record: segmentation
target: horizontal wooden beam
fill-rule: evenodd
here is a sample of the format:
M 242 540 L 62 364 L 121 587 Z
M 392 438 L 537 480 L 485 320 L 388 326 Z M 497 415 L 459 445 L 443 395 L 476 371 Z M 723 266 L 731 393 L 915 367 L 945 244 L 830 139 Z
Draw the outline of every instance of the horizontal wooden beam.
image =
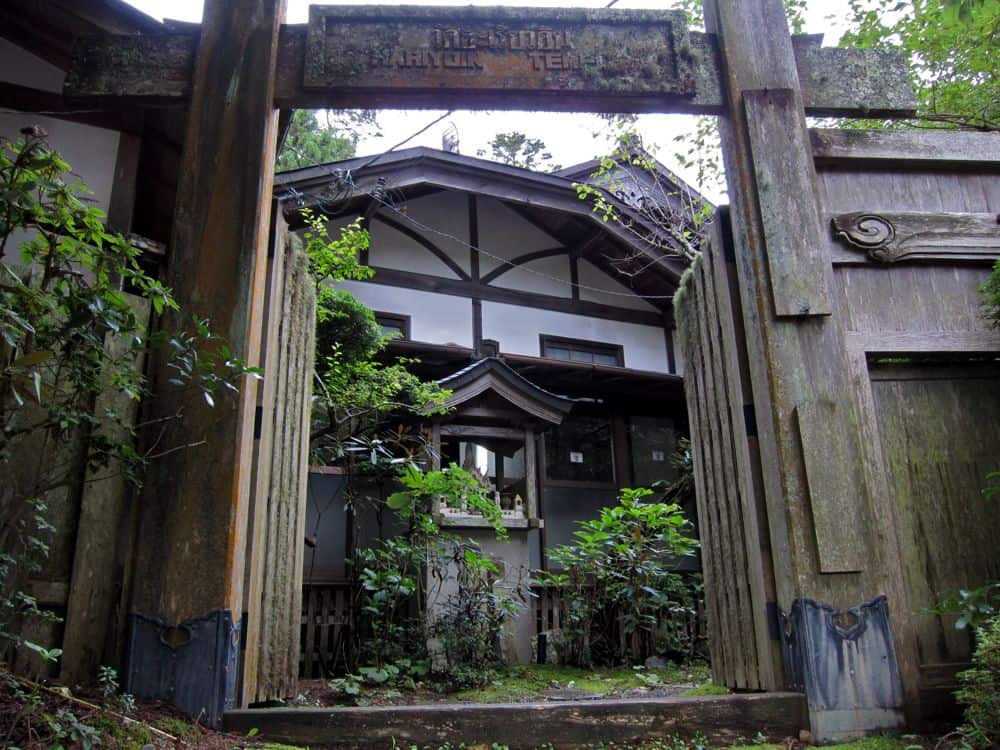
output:
M 465 281 L 395 269 L 373 266 L 375 277 L 360 283 L 370 283 L 502 303 L 649 326 L 664 327 L 664 313 L 643 310 L 636 310 L 606 305 L 601 303 L 559 297 L 487 285 L 473 281 Z
M 373 87 L 328 86 L 308 89 L 304 84 L 308 30 L 306 25 L 284 25 L 281 31 L 274 104 L 280 108 L 387 108 L 404 109 L 449 108 L 552 111 L 681 112 L 696 114 L 720 114 L 724 106 L 716 38 L 710 34 L 689 33 L 688 45 L 692 52 L 693 94 L 597 92 L 581 92 L 552 88 L 542 89 L 447 87 L 416 88 L 387 82 Z M 191 79 L 198 36 L 195 32 L 155 35 L 105 35 L 80 37 L 75 42 L 64 94 L 80 100 L 115 99 L 120 106 L 139 103 L 158 106 L 182 105 L 191 92 Z M 900 117 L 912 115 L 915 105 L 902 58 L 890 52 L 820 47 L 815 38 L 800 38 L 794 49 L 806 114 L 819 116 Z
M 33 114 L 115 130 L 135 132 L 139 132 L 139 119 L 124 112 L 106 111 L 91 111 L 66 101 L 62 94 L 37 89 L 8 82 L 0 82 L 0 108 L 8 109 Z
M 811 129 L 810 134 L 813 156 L 818 162 L 858 161 L 891 162 L 895 165 L 929 163 L 936 170 L 947 170 L 959 165 L 973 165 L 1000 162 L 1000 140 L 995 133 L 956 130 L 930 131 L 826 129 Z
M 443 424 L 440 429 L 442 436 L 469 437 L 476 437 L 500 439 L 525 440 L 525 429 L 510 428 L 494 426 L 450 424 Z
M 557 247 L 525 253 L 509 260 L 510 261 L 500 262 L 498 266 L 481 277 L 481 282 L 485 284 L 490 284 L 504 274 L 530 262 L 567 254 L 567 249 L 563 247 Z

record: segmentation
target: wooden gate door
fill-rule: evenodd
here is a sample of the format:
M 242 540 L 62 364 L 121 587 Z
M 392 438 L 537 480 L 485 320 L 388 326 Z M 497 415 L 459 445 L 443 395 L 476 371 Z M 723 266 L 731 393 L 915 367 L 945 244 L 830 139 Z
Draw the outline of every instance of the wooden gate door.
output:
M 1000 370 L 993 363 L 889 363 L 871 366 L 871 382 L 882 448 L 897 502 L 902 538 L 902 565 L 911 608 L 917 613 L 940 602 L 946 594 L 1000 578 L 1000 556 L 996 552 L 1000 535 L 1000 513 L 982 492 L 988 473 L 1000 470 Z M 947 698 L 955 683 L 955 673 L 970 666 L 971 628 L 956 629 L 954 616 L 915 616 L 912 621 L 915 634 L 923 703 L 928 706 Z
M 254 475 L 248 538 L 244 612 L 246 653 L 243 662 L 243 703 L 261 702 L 295 696 L 300 656 L 303 569 L 316 305 L 315 291 L 300 238 L 288 232 L 282 214 L 276 210 L 268 263 L 268 283 L 262 357 L 263 387 L 259 390 L 255 436 Z

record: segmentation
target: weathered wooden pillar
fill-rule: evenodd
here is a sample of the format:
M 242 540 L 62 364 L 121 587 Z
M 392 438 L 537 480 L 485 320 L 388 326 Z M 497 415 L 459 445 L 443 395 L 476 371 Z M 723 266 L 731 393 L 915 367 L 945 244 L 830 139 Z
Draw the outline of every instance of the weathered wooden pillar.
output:
M 831 295 L 833 269 L 822 248 L 828 229 L 820 211 L 815 171 L 790 33 L 781 0 L 705 0 L 706 27 L 718 38 L 725 104 L 720 124 L 728 182 L 740 295 L 747 334 L 748 356 L 767 514 L 779 606 L 788 612 L 794 600 L 808 597 L 843 609 L 885 593 L 892 609 L 906 612 L 908 605 L 898 567 L 889 558 L 897 549 L 892 522 L 882 517 L 870 494 L 844 341 L 843 323 Z M 850 712 L 823 705 L 810 696 L 812 730 L 821 737 L 887 727 L 899 722 L 894 707 L 855 705 Z M 895 639 L 901 673 L 913 669 L 911 636 L 897 627 Z
M 224 709 L 234 703 L 239 654 L 256 383 L 245 382 L 237 398 L 219 394 L 215 408 L 205 408 L 200 393 L 173 389 L 166 383 L 171 374 L 161 359 L 152 372 L 157 395 L 151 418 L 168 418 L 153 450 L 163 455 L 150 464 L 143 494 L 128 648 L 127 688 L 138 696 L 163 698 L 215 725 Z M 197 53 L 169 259 L 168 280 L 184 312 L 163 321 L 166 328 L 185 326 L 191 313 L 210 320 L 211 328 L 225 337 L 234 354 L 252 365 L 259 361 L 266 266 L 266 254 L 277 118 L 273 103 L 279 27 L 284 15 L 284 0 L 207 0 Z

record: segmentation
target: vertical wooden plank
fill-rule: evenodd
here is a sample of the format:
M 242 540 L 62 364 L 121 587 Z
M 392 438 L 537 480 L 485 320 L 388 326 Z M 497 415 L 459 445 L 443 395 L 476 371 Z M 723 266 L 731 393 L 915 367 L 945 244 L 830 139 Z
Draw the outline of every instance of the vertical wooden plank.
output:
M 316 310 L 315 292 L 307 272 L 304 268 L 303 289 L 303 301 L 300 320 L 306 334 L 305 340 L 300 343 L 302 358 L 300 369 L 301 378 L 297 395 L 300 414 L 298 429 L 300 440 L 297 456 L 298 470 L 296 494 L 290 499 L 296 515 L 296 524 L 293 534 L 294 556 L 288 581 L 291 597 L 287 618 L 286 652 L 289 664 L 294 664 L 300 649 L 298 619 L 301 608 L 305 545 L 309 463 L 309 443 L 316 334 L 315 328 Z M 290 668 L 286 672 L 286 678 L 289 682 L 288 695 L 295 695 L 297 691 L 296 671 Z
M 768 621 L 767 602 L 773 600 L 773 577 L 765 524 L 759 523 L 763 512 L 762 490 L 755 478 L 744 405 L 748 392 L 748 385 L 743 382 L 745 377 L 745 353 L 738 344 L 743 333 L 741 326 L 737 326 L 737 308 L 733 305 L 723 249 L 726 245 L 725 233 L 729 231 L 728 212 L 718 214 L 712 226 L 710 267 L 714 280 L 713 286 L 720 325 L 723 359 L 722 370 L 727 373 L 727 386 L 735 461 L 735 478 L 738 483 L 743 525 L 743 537 L 747 558 L 747 568 L 753 608 L 751 612 L 758 657 L 757 665 L 761 689 L 776 690 L 782 687 L 780 676 L 781 658 L 779 643 L 770 640 L 770 625 Z
M 307 588 L 306 593 L 306 614 L 305 619 L 306 627 L 305 631 L 306 635 L 304 651 L 305 666 L 303 672 L 303 677 L 310 678 L 315 675 L 314 669 L 315 651 L 316 621 L 316 590 L 315 586 L 310 584 Z
M 729 678 L 728 667 L 728 639 L 723 636 L 722 622 L 727 615 L 722 598 L 722 580 L 714 547 L 714 522 L 708 506 L 709 486 L 708 474 L 709 468 L 707 451 L 703 443 L 702 411 L 704 402 L 701 382 L 702 370 L 699 346 L 698 311 L 698 291 L 692 270 L 676 300 L 676 315 L 682 348 L 689 375 L 685 382 L 685 394 L 688 408 L 700 533 L 702 541 L 702 560 L 707 616 L 709 627 L 709 644 L 713 680 L 718 684 L 727 684 Z
M 724 600 L 723 636 L 728 644 L 730 657 L 727 661 L 729 672 L 727 685 L 737 688 L 747 688 L 746 645 L 739 626 L 745 612 L 737 582 L 738 570 L 732 563 L 733 544 L 726 488 L 726 469 L 720 437 L 721 427 L 719 423 L 720 410 L 714 387 L 718 375 L 713 358 L 714 343 L 708 323 L 708 299 L 705 280 L 705 257 L 693 268 L 698 289 L 698 326 L 701 355 L 701 368 L 700 379 L 703 406 L 701 415 L 702 443 L 707 446 L 711 469 L 709 479 L 708 509 L 714 519 L 713 550 L 717 557 Z
M 852 465 L 852 457 L 841 441 L 830 440 L 829 425 L 838 422 L 838 405 L 831 400 L 819 399 L 800 403 L 795 409 L 801 439 L 820 570 L 824 573 L 857 572 L 863 570 L 866 553 L 863 536 L 859 534 L 862 520 L 854 489 L 854 483 L 848 480 L 846 468 Z
M 752 573 L 748 565 L 747 546 L 753 543 L 753 537 L 746 537 L 740 496 L 744 488 L 740 486 L 736 460 L 737 447 L 734 443 L 734 428 L 727 382 L 739 377 L 739 370 L 729 370 L 725 365 L 725 340 L 722 333 L 722 327 L 731 325 L 731 320 L 721 320 L 719 313 L 714 274 L 714 267 L 723 248 L 721 239 L 716 228 L 703 255 L 703 281 L 705 290 L 707 323 L 711 346 L 714 408 L 718 422 L 717 438 L 722 458 L 721 476 L 729 543 L 734 565 L 731 569 L 736 586 L 741 617 L 734 618 L 741 632 L 742 654 L 746 672 L 746 688 L 759 689 L 757 641 L 755 635 L 755 619 L 763 609 L 761 601 L 752 595 L 753 584 L 750 580 Z
M 262 386 L 258 389 L 257 418 L 261 430 L 256 437 L 252 466 L 252 491 L 249 518 L 245 603 L 247 615 L 246 650 L 243 668 L 243 703 L 256 702 L 260 643 L 260 628 L 262 587 L 265 573 L 264 565 L 267 533 L 267 513 L 275 435 L 273 418 L 280 360 L 279 333 L 283 309 L 284 292 L 287 224 L 279 211 L 275 211 L 272 232 L 270 238 L 265 306 L 265 330 L 262 342 L 261 365 L 264 372 Z
M 795 92 L 790 89 L 744 90 L 743 96 L 758 199 L 763 237 L 766 243 L 771 293 L 776 316 L 830 315 L 832 311 L 827 280 L 826 261 L 816 195 L 816 182 L 808 134 L 804 127 L 788 127 L 787 115 L 795 101 Z
M 527 494 L 528 516 L 529 520 L 538 519 L 539 510 L 538 501 L 537 462 L 535 432 L 533 427 L 526 427 L 525 432 L 525 486 Z
M 322 603 L 320 611 L 319 646 L 319 651 L 321 655 L 321 665 L 330 665 L 334 657 L 334 645 L 332 629 L 332 624 L 336 608 L 334 593 L 330 586 L 326 585 L 322 587 Z
M 290 431 L 291 417 L 287 405 L 292 392 L 291 383 L 293 374 L 289 368 L 295 364 L 290 359 L 292 355 L 290 330 L 293 326 L 295 290 L 295 265 L 290 242 L 286 242 L 284 246 L 275 250 L 286 255 L 280 319 L 278 330 L 278 369 L 275 375 L 275 392 L 270 419 L 273 423 L 274 445 L 271 454 L 265 458 L 270 464 L 270 485 L 267 492 L 265 575 L 260 603 L 260 646 L 257 700 L 266 700 L 277 670 L 277 660 L 274 615 L 279 611 L 281 590 L 273 585 L 274 572 L 282 570 L 286 551 L 284 547 L 287 532 L 281 499 L 286 491 L 289 479 L 284 458 L 292 435 Z

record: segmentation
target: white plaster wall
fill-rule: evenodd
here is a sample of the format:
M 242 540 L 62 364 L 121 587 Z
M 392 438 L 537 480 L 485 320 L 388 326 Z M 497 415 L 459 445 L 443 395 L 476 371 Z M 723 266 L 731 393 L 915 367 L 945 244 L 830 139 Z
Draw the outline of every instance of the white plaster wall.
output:
M 364 304 L 377 311 L 411 315 L 411 338 L 416 341 L 439 344 L 451 344 L 472 348 L 472 304 L 470 299 L 454 296 L 381 285 L 376 283 L 347 281 L 338 285 L 356 295 Z
M 656 307 L 646 300 L 636 297 L 636 293 L 606 274 L 600 269 L 588 261 L 581 259 L 578 263 L 578 272 L 580 287 L 580 299 L 588 301 L 592 301 L 615 306 L 641 310 L 656 311 Z M 613 291 L 615 294 L 606 294 L 581 287 L 591 287 L 595 289 Z
M 566 254 L 552 257 L 539 259 L 509 270 L 492 282 L 492 286 L 501 287 L 565 298 L 572 298 L 572 291 L 569 260 Z
M 479 216 L 479 243 L 481 251 L 480 266 L 483 275 L 502 263 L 490 255 L 509 260 L 525 253 L 562 246 L 557 240 L 528 222 L 515 212 L 495 199 L 481 196 L 478 198 Z M 565 276 L 568 280 L 568 265 Z
M 98 209 L 107 210 L 112 186 L 119 138 L 117 131 L 54 119 L 31 113 L 16 113 L 0 112 L 0 136 L 15 141 L 20 135 L 19 131 L 26 126 L 39 125 L 49 134 L 49 142 L 64 158 L 92 193 L 89 198 Z M 0 37 L 0 80 L 52 92 L 61 91 L 64 74 L 60 69 L 22 49 Z
M 381 222 L 377 218 L 371 222 L 371 241 L 369 251 L 370 263 L 375 266 L 433 275 L 447 278 L 456 279 L 460 277 L 438 257 L 411 238 Z M 457 253 L 446 251 L 451 258 L 458 263 Z M 468 271 L 469 262 L 467 257 L 464 270 Z M 442 243 L 435 242 L 440 248 Z
M 471 273 L 471 251 L 469 247 L 469 208 L 467 194 L 454 191 L 443 191 L 406 201 L 392 208 L 383 206 L 379 213 L 397 222 L 406 224 L 442 250 L 466 273 Z M 374 220 L 372 248 L 370 252 L 371 262 L 376 265 L 456 278 L 455 274 L 441 261 L 414 241 Z
M 539 334 L 546 334 L 622 345 L 624 349 L 625 366 L 634 369 L 661 372 L 668 372 L 664 330 L 658 327 L 600 319 L 565 313 L 484 301 L 483 306 L 483 337 L 499 340 L 501 352 L 540 357 Z

